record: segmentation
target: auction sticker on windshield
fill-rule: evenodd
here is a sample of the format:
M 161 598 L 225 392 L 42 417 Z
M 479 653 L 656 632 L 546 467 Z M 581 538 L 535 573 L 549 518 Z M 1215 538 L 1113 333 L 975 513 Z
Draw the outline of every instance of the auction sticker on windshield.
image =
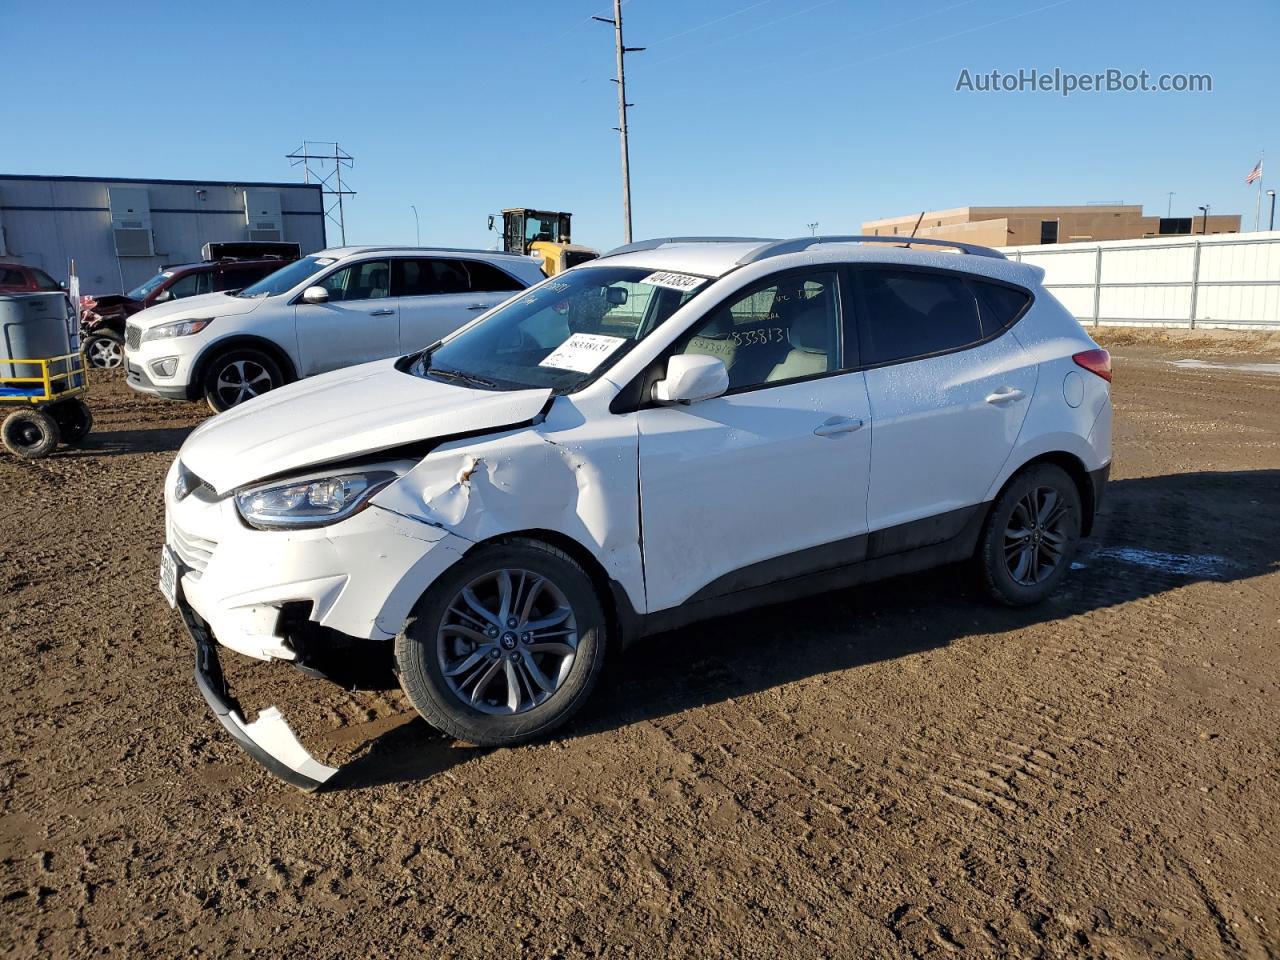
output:
M 540 362 L 540 366 L 573 371 L 583 373 L 590 373 L 627 340 L 623 338 L 597 334 L 575 333 Z
M 708 278 L 672 272 L 655 272 L 645 277 L 641 282 L 645 284 L 686 292 L 691 291 L 707 282 Z

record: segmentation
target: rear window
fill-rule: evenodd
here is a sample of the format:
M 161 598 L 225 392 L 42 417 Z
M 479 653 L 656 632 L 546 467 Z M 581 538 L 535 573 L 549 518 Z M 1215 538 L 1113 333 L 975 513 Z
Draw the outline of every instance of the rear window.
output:
M 905 360 L 957 349 L 981 340 L 984 336 L 975 291 L 965 278 L 955 275 L 914 271 L 869 269 L 854 271 L 861 297 L 861 307 L 857 315 L 862 363 L 872 365 Z

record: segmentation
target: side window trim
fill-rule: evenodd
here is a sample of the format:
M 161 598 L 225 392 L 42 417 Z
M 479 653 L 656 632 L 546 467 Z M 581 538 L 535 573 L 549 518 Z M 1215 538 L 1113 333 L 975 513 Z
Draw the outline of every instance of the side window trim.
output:
M 861 371 L 876 369 L 938 357 L 973 349 L 986 344 L 1003 335 L 1015 326 L 1028 313 L 1037 298 L 1033 291 L 1017 284 L 995 278 L 980 276 L 964 271 L 911 264 L 858 263 L 845 265 L 855 306 L 852 312 L 856 320 L 866 313 L 862 284 L 858 280 L 859 272 L 889 269 L 905 272 L 912 272 L 960 278 L 972 292 L 980 307 L 986 301 L 981 295 L 980 285 L 986 283 L 1007 287 L 1025 295 L 1028 301 L 1012 321 L 990 334 L 960 346 L 918 355 L 876 363 L 861 364 L 857 369 Z M 861 348 L 860 327 L 854 327 L 852 331 L 856 341 Z

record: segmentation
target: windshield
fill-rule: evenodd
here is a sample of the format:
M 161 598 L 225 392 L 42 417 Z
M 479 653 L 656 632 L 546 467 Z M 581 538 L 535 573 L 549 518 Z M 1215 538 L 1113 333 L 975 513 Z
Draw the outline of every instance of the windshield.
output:
M 129 292 L 127 296 L 132 299 L 139 300 L 144 300 L 165 282 L 173 276 L 173 272 L 162 272 Z
M 278 295 L 288 291 L 336 261 L 335 257 L 323 257 L 311 256 L 296 261 L 270 274 L 266 277 L 240 291 L 236 296 L 244 298 L 254 298 Z
M 633 268 L 603 267 L 577 269 L 559 276 L 506 305 L 414 361 L 409 370 L 415 375 L 497 389 L 550 388 L 559 393 L 572 393 L 601 374 L 691 298 L 709 280 L 703 277 Z

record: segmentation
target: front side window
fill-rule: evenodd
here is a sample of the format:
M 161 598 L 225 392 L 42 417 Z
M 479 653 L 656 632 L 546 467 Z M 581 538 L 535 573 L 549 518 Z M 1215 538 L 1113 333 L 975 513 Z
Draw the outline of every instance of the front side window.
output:
M 187 274 L 175 280 L 167 289 L 173 299 L 181 299 L 210 292 L 210 286 L 211 274 L 204 272 Z
M 146 299 L 173 276 L 173 272 L 162 272 L 130 291 L 127 296 L 132 299 L 141 301 Z
M 787 273 L 736 297 L 715 310 L 685 341 L 677 352 L 715 356 L 723 360 L 729 375 L 729 389 L 733 391 L 823 374 L 839 369 L 839 299 L 837 274 L 829 271 Z
M 548 387 L 559 393 L 572 393 L 601 374 L 710 282 L 707 278 L 656 272 L 644 268 L 602 267 L 577 270 L 556 278 L 519 297 L 419 357 L 408 368 L 415 375 L 501 389 Z
M 336 271 L 318 283 L 328 292 L 330 302 L 367 300 L 385 298 L 390 295 L 390 265 L 388 260 L 372 260 L 352 264 Z
M 984 339 L 974 289 L 965 278 L 957 275 L 901 270 L 866 269 L 853 271 L 861 297 L 861 309 L 857 311 L 861 363 L 871 365 L 900 361 L 957 349 Z

